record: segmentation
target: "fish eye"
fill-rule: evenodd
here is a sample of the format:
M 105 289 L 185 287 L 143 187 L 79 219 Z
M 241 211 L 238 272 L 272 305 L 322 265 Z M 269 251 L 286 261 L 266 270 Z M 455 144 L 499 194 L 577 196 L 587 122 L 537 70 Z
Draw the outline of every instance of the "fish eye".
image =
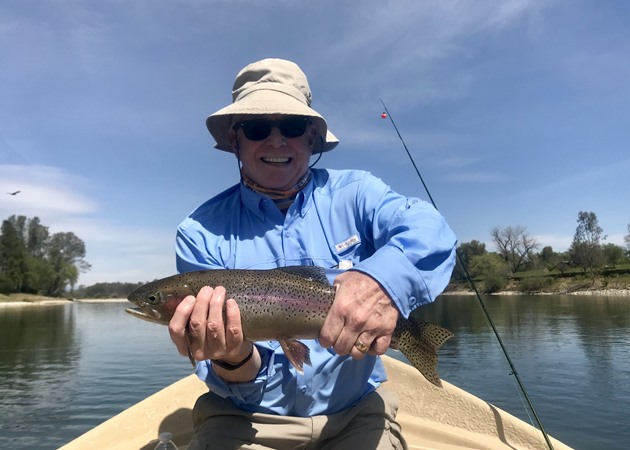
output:
M 151 304 L 156 304 L 158 303 L 158 299 L 156 295 L 151 295 L 147 297 L 148 302 Z

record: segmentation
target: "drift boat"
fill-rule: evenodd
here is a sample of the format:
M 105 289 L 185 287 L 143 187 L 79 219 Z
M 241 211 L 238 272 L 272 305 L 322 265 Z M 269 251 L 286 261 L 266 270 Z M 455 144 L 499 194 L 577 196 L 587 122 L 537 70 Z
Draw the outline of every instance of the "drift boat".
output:
M 453 450 L 476 449 L 480 450 L 521 449 L 548 449 L 542 433 L 531 425 L 443 380 L 443 388 L 438 388 L 425 379 L 415 368 L 387 356 L 383 356 L 389 380 L 383 385 L 397 393 L 400 403 L 397 419 L 401 426 L 410 450 Z M 185 450 L 192 435 L 192 408 L 197 398 L 208 390 L 207 386 L 192 374 L 154 394 L 101 424 L 62 447 L 61 450 L 154 450 L 159 433 L 167 431 L 173 434 L 173 440 L 180 450 Z M 550 437 L 554 450 L 571 450 L 568 446 Z

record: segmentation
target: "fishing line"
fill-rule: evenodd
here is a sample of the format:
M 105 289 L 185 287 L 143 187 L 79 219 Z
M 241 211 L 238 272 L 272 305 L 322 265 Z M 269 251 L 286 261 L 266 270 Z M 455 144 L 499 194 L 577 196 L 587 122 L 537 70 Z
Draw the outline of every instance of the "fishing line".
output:
M 549 449 L 554 450 L 548 434 L 546 432 L 523 383 L 494 324 L 482 298 L 476 287 L 463 259 L 458 249 L 456 247 L 456 256 L 464 273 L 466 280 L 474 292 L 486 320 L 491 328 L 510 367 L 511 373 L 515 378 L 526 402 L 535 419 Z M 389 118 L 419 178 L 432 205 L 437 210 L 437 206 L 431 195 L 429 190 L 398 128 L 395 123 L 393 118 L 382 99 L 379 98 L 383 106 L 385 113 L 383 118 Z

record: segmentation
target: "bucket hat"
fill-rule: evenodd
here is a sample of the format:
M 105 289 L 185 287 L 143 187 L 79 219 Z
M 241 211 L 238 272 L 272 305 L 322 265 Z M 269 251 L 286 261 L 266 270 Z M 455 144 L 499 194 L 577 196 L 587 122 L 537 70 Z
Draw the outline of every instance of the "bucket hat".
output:
M 269 58 L 249 64 L 238 73 L 233 86 L 232 95 L 233 103 L 210 115 L 206 120 L 206 126 L 216 142 L 215 148 L 230 152 L 234 152 L 227 135 L 233 125 L 235 118 L 250 115 L 269 115 L 274 114 L 306 116 L 310 118 L 321 139 L 316 142 L 313 153 L 325 152 L 333 149 L 340 142 L 328 129 L 325 119 L 311 107 L 312 94 L 306 76 L 296 63 L 281 59 Z

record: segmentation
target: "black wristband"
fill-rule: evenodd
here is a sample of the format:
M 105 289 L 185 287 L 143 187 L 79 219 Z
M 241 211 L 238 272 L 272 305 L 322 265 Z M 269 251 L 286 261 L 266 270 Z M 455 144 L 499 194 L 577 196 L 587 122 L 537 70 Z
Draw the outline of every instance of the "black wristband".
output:
M 225 370 L 232 371 L 238 369 L 244 365 L 252 358 L 254 350 L 254 346 L 252 345 L 251 351 L 243 360 L 236 364 L 231 364 L 221 360 L 211 360 L 212 363 Z

